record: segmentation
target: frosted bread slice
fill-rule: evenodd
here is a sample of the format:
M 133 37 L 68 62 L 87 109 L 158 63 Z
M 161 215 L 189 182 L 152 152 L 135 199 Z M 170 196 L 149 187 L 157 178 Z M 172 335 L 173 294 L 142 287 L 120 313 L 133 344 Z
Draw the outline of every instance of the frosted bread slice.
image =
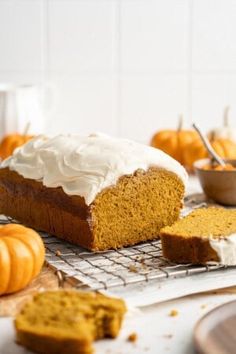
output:
M 210 262 L 217 262 L 224 265 L 236 265 L 236 210 L 232 210 L 221 208 L 212 207 L 208 208 L 202 208 L 194 211 L 184 218 L 176 222 L 172 226 L 168 226 L 161 229 L 161 238 L 163 253 L 164 257 L 171 261 L 178 263 L 183 263 L 204 264 Z
M 63 291 L 48 291 L 36 295 L 33 300 L 26 304 L 16 318 L 15 323 L 17 338 L 17 342 L 21 345 L 37 353 L 46 354 L 89 354 L 93 353 L 92 341 L 106 337 L 114 338 L 118 335 L 124 315 L 126 311 L 126 307 L 123 300 L 112 298 L 93 292 Z

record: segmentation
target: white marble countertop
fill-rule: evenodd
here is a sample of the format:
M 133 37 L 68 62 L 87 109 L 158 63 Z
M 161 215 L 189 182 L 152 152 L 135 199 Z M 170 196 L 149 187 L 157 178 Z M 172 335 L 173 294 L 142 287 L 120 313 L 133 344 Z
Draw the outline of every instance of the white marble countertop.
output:
M 123 328 L 119 337 L 115 340 L 104 340 L 97 342 L 95 346 L 97 354 L 188 354 L 195 354 L 192 340 L 193 328 L 198 319 L 210 310 L 219 305 L 228 301 L 236 300 L 236 289 L 235 293 L 225 292 L 221 294 L 207 294 L 190 296 L 180 299 L 163 303 L 158 305 L 154 305 L 144 308 L 137 313 L 132 313 L 127 315 Z M 2 318 L 0 321 L 0 354 L 26 354 L 30 352 L 16 345 L 14 341 L 15 338 L 13 326 L 13 320 L 9 318 Z M 127 342 L 127 336 L 133 332 L 137 332 L 137 341 L 134 343 Z M 178 311 L 178 315 L 174 317 L 169 316 L 170 311 L 174 309 Z
M 95 346 L 97 354 L 188 354 L 195 354 L 192 339 L 194 325 L 204 314 L 215 307 L 228 301 L 236 300 L 236 290 L 232 291 L 223 290 L 225 291 L 197 295 L 193 295 L 159 304 L 146 307 L 136 311 L 131 311 L 127 316 L 123 328 L 119 337 L 115 340 L 104 340 L 97 342 Z M 0 318 L 0 354 L 26 354 L 30 352 L 16 345 L 14 341 L 15 337 L 13 325 L 13 320 L 10 318 Z M 127 341 L 127 336 L 133 332 L 137 332 L 137 340 L 134 344 Z M 199 186 L 197 186 L 196 181 L 192 180 L 190 187 L 190 192 L 195 192 L 199 191 Z M 174 309 L 178 311 L 178 315 L 174 317 L 169 316 L 169 312 Z

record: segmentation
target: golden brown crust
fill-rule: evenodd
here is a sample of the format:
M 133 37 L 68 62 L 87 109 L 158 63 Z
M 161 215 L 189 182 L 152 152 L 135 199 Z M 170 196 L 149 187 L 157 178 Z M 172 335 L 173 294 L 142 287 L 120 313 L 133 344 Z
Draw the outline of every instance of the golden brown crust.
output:
M 47 188 L 40 182 L 30 179 L 26 179 L 17 173 L 6 168 L 0 170 L 0 213 L 10 216 L 23 223 L 40 231 L 44 231 L 63 239 L 90 249 L 92 247 L 93 237 L 91 230 L 91 218 L 90 211 L 83 198 L 76 196 L 67 196 L 61 188 Z
M 199 237 L 194 237 L 188 238 L 175 235 L 166 234 L 162 231 L 161 236 L 162 248 L 163 256 L 169 260 L 173 262 L 179 263 L 183 263 L 204 264 L 211 261 L 215 262 L 219 261 L 218 255 L 211 247 L 208 239 Z
M 92 354 L 94 351 L 91 342 L 69 339 L 65 340 L 61 340 L 55 337 L 47 336 L 46 334 L 42 335 L 41 334 L 26 332 L 28 331 L 17 330 L 17 343 L 23 346 L 28 349 L 40 354 Z
M 116 185 L 105 189 L 97 195 L 93 203 L 88 207 L 85 203 L 84 198 L 77 196 L 69 196 L 60 188 L 47 188 L 40 182 L 25 178 L 13 171 L 6 168 L 0 170 L 0 213 L 10 216 L 23 223 L 38 230 L 47 232 L 58 237 L 91 250 L 102 250 L 113 249 L 136 244 L 141 242 L 158 238 L 160 229 L 164 226 L 170 225 L 178 219 L 182 205 L 182 200 L 184 193 L 184 185 L 177 175 L 162 169 L 151 168 L 146 172 L 139 170 L 132 175 L 121 177 Z

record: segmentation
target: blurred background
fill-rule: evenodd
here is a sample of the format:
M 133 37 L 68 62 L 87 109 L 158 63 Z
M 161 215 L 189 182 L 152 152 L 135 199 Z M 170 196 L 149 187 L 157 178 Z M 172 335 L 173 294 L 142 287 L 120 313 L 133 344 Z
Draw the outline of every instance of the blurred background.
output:
M 61 133 L 78 133 L 85 134 L 98 131 L 117 136 L 123 136 L 147 143 L 155 131 L 167 127 L 175 129 L 179 113 L 184 115 L 186 128 L 194 120 L 205 129 L 221 125 L 224 106 L 231 105 L 230 116 L 231 125 L 236 125 L 236 0 L 0 0 L 0 118 L 7 121 L 2 126 L 2 134 L 14 130 L 23 131 L 25 125 L 30 121 L 32 133 L 44 132 L 52 134 Z M 10 97 L 13 91 L 19 89 L 15 98 Z

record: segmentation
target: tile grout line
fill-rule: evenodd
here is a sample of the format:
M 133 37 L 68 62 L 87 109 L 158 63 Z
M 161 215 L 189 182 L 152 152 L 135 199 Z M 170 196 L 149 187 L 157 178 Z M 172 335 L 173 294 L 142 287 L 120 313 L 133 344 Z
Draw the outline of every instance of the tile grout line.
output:
M 118 121 L 118 135 L 121 136 L 122 132 L 122 118 L 121 114 L 122 110 L 122 87 L 121 76 L 122 72 L 121 65 L 121 39 L 122 41 L 121 34 L 121 2 L 120 0 L 116 0 L 118 1 L 117 11 L 118 9 L 118 30 L 117 28 L 118 34 L 117 52 L 118 60 L 118 74 L 117 93 L 117 97 L 118 105 L 117 103 L 118 109 L 117 115 Z
M 176 75 L 176 76 L 185 74 L 187 70 L 164 70 L 160 69 L 159 71 L 152 71 L 148 72 L 144 71 L 130 72 L 125 72 L 121 71 L 119 74 L 120 77 L 140 77 L 144 76 L 151 77 L 160 77 L 168 75 L 171 76 Z M 107 77 L 107 73 L 99 71 L 77 72 L 67 72 L 55 70 L 55 71 L 51 70 L 49 71 L 60 76 L 65 76 L 65 73 L 68 77 L 72 76 L 93 77 Z M 236 70 L 192 70 L 190 71 L 194 74 L 201 76 L 228 76 L 233 77 L 231 76 L 236 76 Z M 5 73 L 23 74 L 25 73 L 25 69 L 19 70 L 0 70 L 1 75 Z M 39 70 L 32 70 L 27 71 L 34 74 L 42 73 L 43 69 Z M 113 76 L 114 78 L 118 77 L 118 73 L 114 71 Z M 42 68 L 46 66 L 42 65 Z M 42 74 L 41 77 L 45 77 Z
M 44 91 L 45 92 L 47 92 L 47 86 L 49 82 L 49 8 L 48 3 L 49 5 L 49 0 L 42 0 L 42 52 L 41 56 L 42 64 L 42 75 L 41 79 Z M 43 102 L 44 116 L 46 122 L 47 114 L 47 106 L 45 97 L 43 94 Z
M 121 125 L 121 73 L 120 42 L 121 38 L 120 27 L 120 0 L 116 0 L 113 4 L 113 35 L 112 42 L 113 42 L 112 49 L 112 91 L 113 89 L 112 98 L 113 102 L 112 103 L 112 114 L 115 121 L 116 131 L 116 135 L 120 137 L 122 128 Z
M 47 22 L 46 8 L 46 4 L 47 0 L 42 0 L 41 5 L 41 73 L 42 71 L 41 78 L 42 84 L 45 84 L 46 78 L 46 69 L 47 63 L 46 65 L 47 59 L 47 46 L 46 42 L 47 38 L 46 32 L 47 32 L 46 20 Z
M 193 116 L 192 107 L 193 101 L 192 103 L 193 95 L 192 91 L 193 89 L 193 38 L 193 0 L 189 0 L 188 3 L 188 30 L 187 32 L 188 34 L 187 62 L 187 119 L 189 123 L 192 123 Z

